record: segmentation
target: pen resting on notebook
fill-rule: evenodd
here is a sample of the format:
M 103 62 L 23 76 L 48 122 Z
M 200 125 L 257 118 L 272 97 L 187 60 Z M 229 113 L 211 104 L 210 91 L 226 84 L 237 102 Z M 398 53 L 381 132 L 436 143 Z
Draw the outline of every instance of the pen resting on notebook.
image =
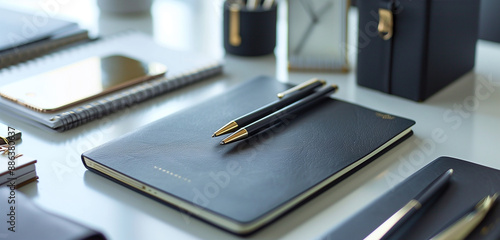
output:
M 240 128 L 268 115 L 310 94 L 317 88 L 327 83 L 323 80 L 313 78 L 286 91 L 278 94 L 278 96 L 282 100 L 278 100 L 262 107 L 242 116 L 235 119 L 231 121 L 222 127 L 213 134 L 212 137 L 216 137 L 227 133 L 235 131 Z
M 280 123 L 282 120 L 288 116 L 313 105 L 321 100 L 325 97 L 334 92 L 339 88 L 334 84 L 329 86 L 325 87 L 310 95 L 294 103 L 259 120 L 239 130 L 233 134 L 222 140 L 220 144 L 224 145 L 229 143 L 243 139 L 258 133 L 265 129 Z
M 385 239 L 396 230 L 412 216 L 416 212 L 421 209 L 423 205 L 427 204 L 431 198 L 442 192 L 448 184 L 454 169 L 449 169 L 444 173 L 439 176 L 433 181 L 423 190 L 415 197 L 406 204 L 385 221 L 366 237 L 365 236 L 364 240 L 374 240 Z

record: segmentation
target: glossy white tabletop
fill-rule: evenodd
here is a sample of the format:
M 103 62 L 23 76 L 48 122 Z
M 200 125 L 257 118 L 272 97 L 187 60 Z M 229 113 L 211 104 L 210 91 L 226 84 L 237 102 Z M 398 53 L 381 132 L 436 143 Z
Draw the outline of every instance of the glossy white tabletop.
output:
M 338 84 L 340 88 L 335 97 L 371 108 L 416 120 L 413 136 L 340 183 L 248 238 L 251 239 L 309 239 L 318 237 L 337 226 L 398 183 L 439 156 L 452 156 L 495 168 L 500 169 L 500 56 L 500 43 L 478 41 L 476 64 L 474 71 L 464 76 L 423 103 L 419 103 L 357 86 L 355 74 L 357 17 L 356 8 L 350 11 L 349 24 L 351 72 L 347 74 L 318 72 L 288 72 L 286 68 L 286 28 L 285 1 L 280 1 L 278 21 L 278 44 L 274 55 L 252 58 L 225 55 L 222 46 L 222 0 L 155 0 L 151 14 L 119 15 L 100 12 L 94 1 L 61 1 L 55 6 L 47 7 L 46 3 L 59 1 L 1 0 L 0 4 L 23 8 L 29 11 L 52 11 L 58 16 L 78 21 L 82 27 L 90 30 L 92 34 L 108 34 L 132 28 L 148 33 L 164 46 L 177 49 L 192 50 L 225 59 L 224 75 L 179 90 L 64 133 L 54 133 L 19 122 L 10 116 L 0 115 L 0 122 L 23 130 L 23 140 L 19 145 L 19 152 L 37 159 L 38 181 L 18 189 L 43 208 L 100 230 L 110 239 L 233 239 L 237 237 L 128 189 L 86 170 L 81 162 L 80 154 L 85 151 L 158 119 L 202 101 L 225 91 L 230 87 L 245 80 L 263 74 L 273 76 L 284 82 L 298 83 L 313 77 L 325 78 L 328 82 Z M 132 140 L 129 147 L 135 147 Z

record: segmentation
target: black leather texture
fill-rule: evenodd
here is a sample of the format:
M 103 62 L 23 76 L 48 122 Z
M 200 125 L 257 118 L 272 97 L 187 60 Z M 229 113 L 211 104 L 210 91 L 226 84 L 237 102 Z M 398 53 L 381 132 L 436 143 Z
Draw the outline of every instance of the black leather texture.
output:
M 394 27 L 394 36 L 389 40 L 384 40 L 378 36 L 377 26 L 379 21 L 379 13 L 380 3 L 388 0 L 358 0 L 357 4 L 359 16 L 358 39 L 357 78 L 358 85 L 367 87 L 416 101 L 423 101 L 472 69 L 475 63 L 476 44 L 478 37 L 479 7 L 479 1 L 473 0 L 458 0 L 454 1 L 444 0 L 404 0 L 394 1 L 393 17 Z M 389 67 L 390 73 L 385 73 Z
M 408 178 L 393 189 L 337 228 L 326 234 L 322 239 L 363 239 L 425 187 L 435 178 L 451 168 L 454 172 L 449 186 L 434 202 L 419 214 L 389 239 L 403 239 L 407 240 L 420 239 L 428 239 L 436 234 L 451 221 L 455 219 L 472 206 L 487 195 L 492 195 L 500 190 L 500 171 L 462 160 L 448 157 L 440 157 L 429 164 Z M 467 239 L 500 239 L 500 211 L 499 200 L 491 211 Z
M 0 190 L 0 207 L 3 216 L 0 225 L 0 239 L 20 240 L 39 239 L 62 240 L 106 240 L 105 236 L 101 233 L 81 224 L 43 210 L 36 205 L 22 193 L 16 190 L 12 190 L 3 186 Z
M 277 99 L 276 94 L 291 87 L 269 77 L 261 76 L 246 82 L 219 96 L 191 108 L 166 117 L 127 135 L 84 153 L 83 156 L 98 162 L 123 174 L 134 178 L 148 185 L 153 186 L 186 202 L 194 204 L 239 223 L 249 223 L 258 220 L 334 174 L 354 163 L 413 125 L 414 121 L 382 113 L 343 101 L 326 98 L 313 108 L 308 109 L 283 120 L 281 125 L 273 127 L 246 140 L 224 145 L 218 144 L 226 135 L 216 138 L 211 137 L 216 130 L 229 121 L 256 109 Z M 131 148 L 130 141 L 135 142 Z

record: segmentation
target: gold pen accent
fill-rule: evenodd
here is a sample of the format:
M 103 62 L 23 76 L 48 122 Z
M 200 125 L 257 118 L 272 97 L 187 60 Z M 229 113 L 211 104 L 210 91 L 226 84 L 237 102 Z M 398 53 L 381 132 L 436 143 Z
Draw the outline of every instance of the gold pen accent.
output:
M 248 131 L 245 129 L 240 129 L 240 130 L 229 136 L 221 141 L 220 144 L 222 145 L 239 140 L 243 139 L 247 137 L 248 137 Z
M 216 131 L 212 136 L 212 137 L 216 137 L 232 131 L 233 131 L 239 127 L 237 123 L 235 121 L 231 121 Z
M 498 192 L 492 196 L 489 195 L 481 200 L 475 205 L 474 210 L 468 213 L 462 217 L 450 226 L 445 229 L 439 233 L 435 236 L 430 239 L 433 240 L 458 240 L 465 239 L 479 224 L 484 218 L 492 207 L 498 197 Z
M 421 203 L 414 199 L 413 199 L 408 202 L 408 203 L 395 213 L 376 229 L 369 235 L 363 240 L 378 240 L 385 236 L 388 231 L 392 229 L 393 226 L 397 224 L 400 220 L 402 218 L 410 211 L 413 209 L 417 209 L 421 208 Z
M 314 78 L 311 79 L 287 90 L 277 94 L 278 98 L 282 98 L 287 95 L 294 92 L 302 89 L 316 82 L 321 82 L 323 86 L 327 83 L 325 82 L 327 81 L 315 78 Z
M 0 144 L 1 145 L 7 144 L 10 142 L 6 139 L 8 138 L 2 137 L 0 135 L 0 141 L 1 139 Z

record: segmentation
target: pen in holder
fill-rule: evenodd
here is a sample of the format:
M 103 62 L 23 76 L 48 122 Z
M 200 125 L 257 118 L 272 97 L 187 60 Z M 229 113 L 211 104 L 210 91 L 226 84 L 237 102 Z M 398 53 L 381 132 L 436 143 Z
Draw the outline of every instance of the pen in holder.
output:
M 255 56 L 266 55 L 272 53 L 276 45 L 276 27 L 277 9 L 276 4 L 267 5 L 257 5 L 253 8 L 245 5 L 242 1 L 229 0 L 224 3 L 224 47 L 226 52 L 237 55 L 246 56 Z

